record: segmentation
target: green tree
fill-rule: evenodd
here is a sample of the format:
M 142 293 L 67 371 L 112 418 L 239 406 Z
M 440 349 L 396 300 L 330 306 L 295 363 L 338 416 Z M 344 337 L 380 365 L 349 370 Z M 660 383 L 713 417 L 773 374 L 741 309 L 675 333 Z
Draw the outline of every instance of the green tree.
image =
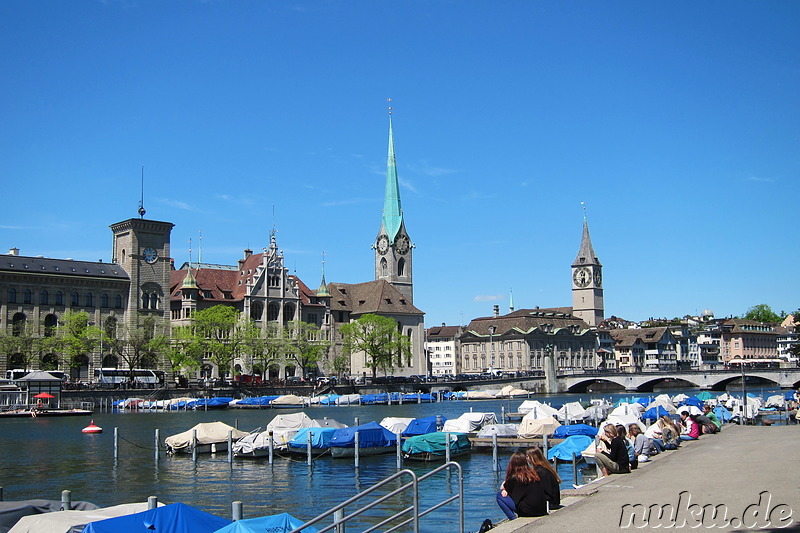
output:
M 330 343 L 324 339 L 322 331 L 314 324 L 307 323 L 302 321 L 293 321 L 288 324 L 286 330 L 287 348 L 286 359 L 295 363 L 300 367 L 302 376 L 306 376 L 306 372 L 309 367 L 316 367 L 320 360 L 324 357 L 328 350 Z
M 266 323 L 264 329 L 251 319 L 245 319 L 239 326 L 237 335 L 240 340 L 239 351 L 249 368 L 254 369 L 257 365 L 261 370 L 263 380 L 269 379 L 269 368 L 283 361 L 286 350 L 285 332 L 279 324 L 271 322 Z
M 158 366 L 158 360 L 167 350 L 169 346 L 169 340 L 162 330 L 162 323 L 151 315 L 140 315 L 136 324 L 126 326 L 124 336 L 112 338 L 104 338 L 112 352 L 125 362 L 129 369 L 142 368 L 153 368 Z
M 242 338 L 236 332 L 241 313 L 233 307 L 221 305 L 195 312 L 192 316 L 195 334 L 203 345 L 206 353 L 210 353 L 210 359 L 218 368 L 221 376 L 227 373 L 232 373 L 232 361 L 241 348 Z
M 91 325 L 89 313 L 83 312 L 67 311 L 60 320 L 58 328 L 60 345 L 67 358 L 69 368 L 78 368 L 87 362 L 91 355 L 99 344 L 102 333 L 101 329 Z
M 340 332 L 343 338 L 344 353 L 349 356 L 360 352 L 366 355 L 366 365 L 372 369 L 372 375 L 375 379 L 378 368 L 386 375 L 393 371 L 395 367 L 403 364 L 404 360 L 410 365 L 411 358 L 410 339 L 399 332 L 397 324 L 393 319 L 373 314 L 365 314 L 356 321 L 342 326 Z
M 750 308 L 743 317 L 745 319 L 765 323 L 777 323 L 781 322 L 783 318 L 772 310 L 770 306 L 766 304 L 759 304 Z
M 172 328 L 170 340 L 164 351 L 164 354 L 169 362 L 173 377 L 183 372 L 188 372 L 201 368 L 204 351 L 203 345 L 195 335 L 191 326 L 178 326 Z

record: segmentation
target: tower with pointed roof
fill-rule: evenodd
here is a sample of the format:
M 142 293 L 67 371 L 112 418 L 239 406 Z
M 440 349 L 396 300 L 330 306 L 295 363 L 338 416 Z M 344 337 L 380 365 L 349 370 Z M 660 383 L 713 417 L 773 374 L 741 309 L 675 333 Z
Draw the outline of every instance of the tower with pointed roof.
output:
M 400 197 L 399 187 L 393 138 L 391 108 L 389 108 L 389 131 L 387 168 L 384 205 L 380 228 L 373 247 L 375 251 L 375 280 L 386 280 L 408 299 L 409 303 L 413 302 L 412 253 L 414 246 L 411 242 L 405 227 Z
M 589 325 L 595 327 L 604 320 L 604 310 L 602 280 L 602 266 L 594 251 L 590 238 L 587 219 L 584 212 L 583 231 L 579 251 L 571 267 L 572 277 L 573 315 L 584 320 Z

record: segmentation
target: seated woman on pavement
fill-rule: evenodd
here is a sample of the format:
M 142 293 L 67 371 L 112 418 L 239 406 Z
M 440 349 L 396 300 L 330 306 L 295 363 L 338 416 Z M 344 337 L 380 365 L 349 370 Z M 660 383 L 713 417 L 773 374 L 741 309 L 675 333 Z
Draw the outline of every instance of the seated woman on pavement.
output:
M 703 409 L 703 413 L 704 417 L 708 418 L 715 428 L 711 428 L 709 432 L 713 433 L 717 433 L 721 429 L 722 423 L 719 419 L 714 412 L 713 407 L 708 404 L 704 404 Z
M 603 475 L 630 473 L 629 458 L 624 438 L 619 437 L 616 427 L 612 424 L 608 424 L 603 429 L 604 433 L 600 438 L 597 452 L 595 456 L 596 462 L 600 465 Z
M 617 424 L 616 427 L 618 435 L 624 441 L 628 455 L 629 463 L 629 468 L 633 470 L 638 468 L 638 463 L 633 444 L 632 440 L 628 440 L 627 431 L 624 425 L 620 424 Z
M 560 505 L 560 492 L 556 478 L 549 469 L 531 466 L 525 453 L 517 451 L 510 458 L 507 468 L 506 477 L 496 498 L 498 504 L 508 518 L 544 516 L 548 514 L 548 505 L 552 503 L 553 507 Z
M 547 479 L 545 490 L 550 511 L 561 507 L 560 500 L 560 484 L 562 481 L 556 470 L 550 462 L 545 457 L 541 449 L 537 447 L 529 447 L 526 453 L 529 464 L 540 474 L 540 478 Z
M 637 460 L 637 462 L 645 462 L 649 461 L 651 456 L 656 455 L 658 451 L 653 444 L 652 439 L 647 437 L 642 431 L 640 427 L 636 422 L 629 425 L 628 436 L 629 440 L 632 441 Z
M 697 440 L 700 436 L 702 432 L 700 425 L 696 419 L 696 415 L 692 415 L 687 411 L 681 411 L 680 415 L 683 423 L 683 428 L 681 432 L 680 439 L 683 441 Z

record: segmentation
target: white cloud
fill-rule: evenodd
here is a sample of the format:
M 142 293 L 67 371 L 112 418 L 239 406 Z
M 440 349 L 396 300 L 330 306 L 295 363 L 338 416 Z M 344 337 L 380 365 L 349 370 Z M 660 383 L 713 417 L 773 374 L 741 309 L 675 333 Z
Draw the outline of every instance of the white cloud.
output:
M 195 209 L 187 203 L 182 201 L 163 198 L 156 199 L 161 204 L 167 205 L 174 208 L 189 211 L 195 211 Z
M 773 183 L 776 181 L 772 178 L 768 178 L 755 176 L 751 176 L 747 178 L 745 178 L 745 182 L 746 181 L 761 183 Z
M 507 297 L 503 294 L 499 294 L 497 295 L 476 295 L 473 299 L 473 301 L 477 302 L 494 301 L 503 300 Z

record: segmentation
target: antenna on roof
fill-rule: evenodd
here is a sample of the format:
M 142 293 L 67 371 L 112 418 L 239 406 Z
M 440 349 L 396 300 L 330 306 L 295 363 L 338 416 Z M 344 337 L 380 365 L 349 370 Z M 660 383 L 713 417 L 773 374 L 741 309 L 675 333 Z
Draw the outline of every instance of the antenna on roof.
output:
M 189 254 L 189 267 L 191 270 L 192 260 L 192 240 L 190 237 L 188 241 L 189 246 L 189 250 L 188 248 Z
M 583 210 L 584 221 L 586 221 L 587 217 L 587 210 L 586 203 L 587 202 L 583 201 L 581 203 Z
M 141 194 L 138 211 L 140 218 L 144 219 L 143 218 L 146 212 L 143 206 L 143 201 L 144 179 L 144 168 L 142 164 L 141 171 Z
M 198 269 L 201 262 L 202 264 L 202 231 L 198 229 L 199 235 L 199 241 L 198 264 Z

